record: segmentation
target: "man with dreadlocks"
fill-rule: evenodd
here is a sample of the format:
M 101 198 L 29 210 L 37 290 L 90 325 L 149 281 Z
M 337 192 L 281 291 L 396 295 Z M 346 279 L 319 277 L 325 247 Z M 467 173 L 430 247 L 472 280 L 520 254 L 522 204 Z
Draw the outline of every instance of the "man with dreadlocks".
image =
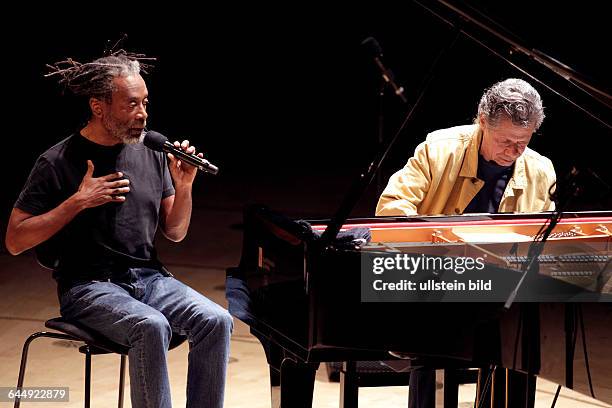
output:
M 54 72 L 71 91 L 87 100 L 91 112 L 89 120 L 84 127 L 48 150 L 40 156 L 13 208 L 6 236 L 6 247 L 15 255 L 35 246 L 40 260 L 45 253 L 57 280 L 61 315 L 93 329 L 113 341 L 129 347 L 129 366 L 132 407 L 171 407 L 166 355 L 172 332 L 187 334 L 190 344 L 187 392 L 187 407 L 222 407 L 232 321 L 228 312 L 199 293 L 175 279 L 157 259 L 153 241 L 158 224 L 167 239 L 179 242 L 185 237 L 189 226 L 192 206 L 191 191 L 197 169 L 173 157 L 145 148 L 141 142 L 147 118 L 148 91 L 140 72 L 139 56 L 120 51 L 85 64 L 70 60 L 54 65 Z M 195 148 L 186 140 L 175 146 L 195 155 Z

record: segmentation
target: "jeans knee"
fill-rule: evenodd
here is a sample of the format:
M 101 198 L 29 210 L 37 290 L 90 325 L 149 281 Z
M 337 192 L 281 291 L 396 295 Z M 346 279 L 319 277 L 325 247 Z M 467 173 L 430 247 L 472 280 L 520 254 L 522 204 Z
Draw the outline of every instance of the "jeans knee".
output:
M 217 325 L 219 329 L 230 334 L 233 330 L 233 318 L 229 312 L 224 309 L 220 309 L 219 313 L 215 314 L 215 318 Z
M 200 331 L 202 334 L 207 333 L 213 333 L 218 336 L 229 337 L 233 329 L 233 318 L 225 309 L 219 308 L 211 312 L 210 310 L 203 311 L 200 315 Z
M 146 342 L 157 338 L 162 338 L 167 343 L 169 342 L 172 335 L 172 330 L 168 321 L 162 314 L 153 314 L 144 317 L 135 324 L 134 331 L 144 336 Z

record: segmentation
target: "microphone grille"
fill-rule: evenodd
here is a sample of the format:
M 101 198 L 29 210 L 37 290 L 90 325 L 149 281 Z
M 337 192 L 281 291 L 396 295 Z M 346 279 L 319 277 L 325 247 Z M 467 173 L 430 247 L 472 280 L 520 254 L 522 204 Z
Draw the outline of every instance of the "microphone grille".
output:
M 382 49 L 380 45 L 377 40 L 373 37 L 369 37 L 362 41 L 361 45 L 366 48 L 367 52 L 369 52 L 374 57 L 382 57 L 383 54 Z
M 167 137 L 155 131 L 150 130 L 146 132 L 143 140 L 143 144 L 147 147 L 153 150 L 163 152 L 163 148 L 164 144 L 168 141 Z

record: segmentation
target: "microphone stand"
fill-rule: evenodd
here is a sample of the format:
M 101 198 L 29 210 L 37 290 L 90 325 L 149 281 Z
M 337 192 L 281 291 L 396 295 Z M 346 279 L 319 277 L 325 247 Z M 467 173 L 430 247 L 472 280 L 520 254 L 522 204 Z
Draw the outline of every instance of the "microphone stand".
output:
M 514 301 L 519 291 L 527 277 L 538 273 L 539 269 L 539 258 L 544 248 L 546 242 L 550 234 L 553 230 L 562 216 L 562 212 L 556 208 L 551 214 L 550 218 L 545 221 L 540 231 L 545 230 L 537 234 L 529 247 L 527 259 L 523 264 L 522 271 L 523 273 L 521 278 L 513 290 L 508 297 L 504 305 L 504 309 L 508 310 Z
M 365 191 L 374 179 L 374 176 L 399 136 L 409 123 L 412 117 L 442 62 L 449 53 L 459 37 L 459 33 L 455 31 L 452 38 L 445 47 L 441 49 L 433 63 L 416 98 L 412 104 L 401 125 L 394 135 L 384 142 L 373 159 L 359 175 L 352 185 L 341 203 L 339 208 L 329 222 L 319 241 L 322 248 L 328 247 L 336 238 L 343 224 L 349 216 L 354 207 Z
M 376 64 L 379 68 L 382 74 L 383 82 L 389 84 L 393 90 L 396 95 L 400 98 L 403 103 L 408 103 L 408 101 L 404 94 L 404 88 L 398 85 L 393 78 L 393 76 L 390 71 L 386 68 L 379 57 L 374 58 Z
M 539 230 L 529 247 L 527 259 L 523 264 L 522 270 L 523 274 L 513 291 L 509 295 L 504 305 L 504 311 L 509 310 L 517 296 L 520 289 L 527 278 L 533 276 L 539 272 L 539 256 L 541 255 L 548 238 L 562 217 L 564 208 L 579 191 L 576 181 L 577 170 L 574 166 L 565 178 L 563 186 L 555 182 L 556 192 L 549 194 L 556 204 L 555 209 Z M 522 357 L 523 363 L 530 367 L 540 368 L 540 352 L 539 343 L 540 323 L 538 309 L 538 305 L 521 305 L 525 322 L 520 318 L 519 325 L 524 326 L 527 331 L 523 333 L 523 346 Z M 574 311 L 568 309 L 566 303 L 566 317 L 565 321 L 566 337 L 566 384 L 572 384 L 573 378 L 573 369 L 569 368 L 573 363 L 573 348 L 568 341 L 575 333 L 568 333 L 568 329 L 573 323 L 567 316 Z M 537 335 L 535 342 L 531 339 Z M 515 359 L 517 350 L 515 348 Z
M 565 182 L 567 186 L 559 186 L 556 182 L 556 189 L 555 193 L 549 193 L 555 202 L 555 209 L 542 226 L 529 247 L 527 258 L 522 267 L 522 276 L 513 290 L 508 297 L 504 305 L 504 310 L 509 310 L 526 278 L 538 273 L 539 269 L 539 257 L 543 250 L 547 240 L 557 224 L 561 220 L 565 206 L 570 202 L 571 198 L 575 197 L 579 190 L 575 179 L 578 173 L 575 166 L 565 178 Z
M 378 146 L 382 146 L 384 139 L 384 93 L 386 86 L 386 81 L 382 78 L 378 93 L 378 115 L 377 132 L 377 136 Z M 383 187 L 382 173 L 379 170 L 376 174 L 376 186 L 377 196 L 381 195 Z

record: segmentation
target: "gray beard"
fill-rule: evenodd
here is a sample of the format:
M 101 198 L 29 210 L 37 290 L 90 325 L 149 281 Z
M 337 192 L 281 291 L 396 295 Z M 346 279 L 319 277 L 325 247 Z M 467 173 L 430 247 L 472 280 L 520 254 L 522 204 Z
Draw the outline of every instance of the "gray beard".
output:
M 136 144 L 141 143 L 144 138 L 145 133 L 144 129 L 138 136 L 133 136 L 128 132 L 122 132 L 115 124 L 113 120 L 108 118 L 104 118 L 103 123 L 107 131 L 114 137 L 118 140 L 125 144 Z
M 140 134 L 139 136 L 135 136 L 129 135 L 126 136 L 121 138 L 124 144 L 135 144 L 142 143 L 143 140 L 145 135 L 145 131 L 143 130 Z

